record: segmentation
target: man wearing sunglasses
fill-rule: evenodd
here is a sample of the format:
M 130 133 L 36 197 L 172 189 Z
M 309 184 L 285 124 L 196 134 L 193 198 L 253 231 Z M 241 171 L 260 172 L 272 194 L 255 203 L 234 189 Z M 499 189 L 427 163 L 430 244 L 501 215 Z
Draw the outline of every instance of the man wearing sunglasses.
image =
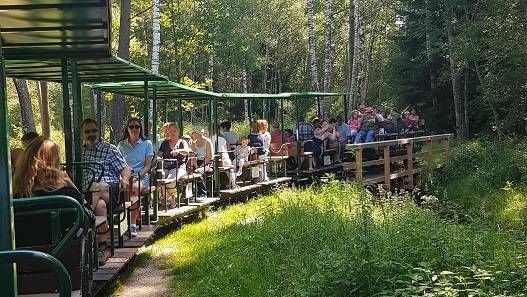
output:
M 112 201 L 114 208 L 118 206 L 120 201 L 120 188 L 126 190 L 130 187 L 129 182 L 132 174 L 132 170 L 127 164 L 123 156 L 116 146 L 104 142 L 100 137 L 99 131 L 96 121 L 92 119 L 85 119 L 81 124 L 81 132 L 84 143 L 82 150 L 82 162 L 95 162 L 104 164 L 104 171 L 102 177 L 101 182 L 91 186 L 90 190 L 95 192 L 92 196 L 92 206 L 97 216 L 106 216 L 107 209 L 106 206 L 109 201 L 109 197 L 113 197 Z M 107 250 L 106 246 L 107 234 L 101 234 L 98 236 L 99 248 L 101 257 L 107 258 Z M 96 175 L 100 176 L 100 167 L 94 167 Z M 107 228 L 106 224 L 101 226 L 99 231 L 105 232 Z M 89 180 L 84 180 L 83 189 L 87 188 Z M 100 258 L 98 262 L 105 262 L 105 259 Z M 112 196 L 106 191 L 109 187 Z M 86 179 L 91 177 L 85 175 Z

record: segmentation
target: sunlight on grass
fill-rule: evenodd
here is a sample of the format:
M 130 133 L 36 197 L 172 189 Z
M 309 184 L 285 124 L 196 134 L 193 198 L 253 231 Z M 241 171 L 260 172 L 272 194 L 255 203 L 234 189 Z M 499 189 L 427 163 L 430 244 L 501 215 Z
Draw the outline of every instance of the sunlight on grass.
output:
M 199 223 L 187 225 L 156 243 L 152 250 L 166 250 L 165 264 L 172 270 L 171 290 L 174 296 L 363 296 L 423 295 L 427 294 L 448 296 L 449 289 L 455 295 L 461 292 L 491 295 L 503 292 L 522 292 L 527 282 L 524 275 L 527 269 L 516 260 L 526 255 L 525 246 L 510 234 L 497 233 L 472 225 L 462 225 L 441 219 L 431 210 L 418 207 L 411 201 L 397 196 L 385 202 L 374 201 L 360 188 L 331 180 L 329 185 L 301 190 L 284 190 L 242 205 L 234 205 L 211 215 Z M 481 277 L 487 274 L 492 282 Z

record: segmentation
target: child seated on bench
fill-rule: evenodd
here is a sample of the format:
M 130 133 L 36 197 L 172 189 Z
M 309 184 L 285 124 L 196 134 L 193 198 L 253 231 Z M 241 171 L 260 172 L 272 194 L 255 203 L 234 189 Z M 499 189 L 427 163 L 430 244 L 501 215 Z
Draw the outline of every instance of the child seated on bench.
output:
M 249 156 L 251 151 L 251 147 L 249 145 L 249 141 L 248 137 L 242 137 L 240 140 L 241 144 L 236 146 L 235 150 L 234 150 L 236 170 L 236 176 L 241 176 L 244 163 L 249 161 Z

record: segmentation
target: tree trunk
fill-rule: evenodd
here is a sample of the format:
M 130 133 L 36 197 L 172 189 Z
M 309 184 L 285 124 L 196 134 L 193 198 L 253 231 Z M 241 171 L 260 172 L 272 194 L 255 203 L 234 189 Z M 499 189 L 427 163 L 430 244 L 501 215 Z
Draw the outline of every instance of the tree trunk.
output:
M 95 119 L 97 111 L 96 110 L 96 100 L 94 91 L 90 89 L 88 92 L 89 104 L 89 117 L 93 119 Z
M 214 79 L 213 81 L 214 75 L 214 56 L 211 52 L 208 58 L 208 62 L 207 67 L 208 67 L 207 71 L 208 75 L 208 90 L 212 92 L 214 91 Z
M 434 58 L 432 54 L 432 37 L 431 33 L 432 27 L 432 21 L 430 5 L 430 0 L 425 0 L 425 31 L 426 43 L 427 65 L 428 70 L 430 85 L 430 90 L 429 95 L 432 100 L 432 107 L 435 109 L 437 105 L 437 98 L 435 90 L 436 88 L 436 74 L 433 68 L 433 60 Z
M 245 66 L 242 70 L 242 92 L 247 94 L 248 90 L 247 72 L 247 68 Z M 244 121 L 247 122 L 249 121 L 249 116 L 248 99 L 245 99 L 243 100 L 244 104 Z
M 356 105 L 361 93 L 361 88 L 363 76 L 364 59 L 365 27 L 363 11 L 363 7 L 361 1 L 357 1 L 355 8 L 355 19 L 354 54 L 352 72 L 353 73 L 352 86 L 353 98 L 352 103 L 354 106 Z M 361 104 L 365 104 L 362 101 Z
M 463 95 L 464 103 L 463 101 L 464 111 L 464 115 L 465 125 L 467 136 L 470 134 L 469 125 L 468 103 L 468 95 L 469 87 L 470 71 L 469 66 L 467 61 L 465 68 L 464 69 L 464 90 Z
M 41 121 L 42 135 L 47 138 L 50 138 L 51 130 L 51 124 L 50 119 L 49 108 L 48 87 L 47 82 L 41 81 L 38 83 L 38 87 L 39 101 Z
M 325 39 L 324 62 L 324 83 L 323 87 L 325 92 L 330 92 L 332 84 L 333 64 L 333 51 L 332 36 L 333 14 L 333 0 L 326 0 L 325 32 Z M 323 98 L 322 111 L 322 118 L 326 119 L 329 118 L 330 113 L 331 103 L 330 98 L 327 97 Z
M 373 48 L 374 48 L 377 37 L 378 36 L 377 27 L 372 31 L 370 38 L 370 41 L 368 46 L 367 57 L 363 60 L 365 61 L 364 70 L 364 77 L 362 83 L 360 97 L 361 95 L 361 101 L 364 105 L 368 93 L 369 83 L 371 72 L 371 68 L 373 53 Z
M 129 60 L 130 31 L 130 26 L 131 0 L 120 0 L 121 6 L 120 22 L 119 33 L 118 56 L 124 59 Z M 110 138 L 113 143 L 117 143 L 120 133 L 123 128 L 124 122 L 125 110 L 124 97 L 119 94 L 115 94 L 112 101 L 111 132 Z
M 449 63 L 450 77 L 452 85 L 452 91 L 454 103 L 455 118 L 456 126 L 456 131 L 458 138 L 463 142 L 466 138 L 466 131 L 464 115 L 463 110 L 463 103 L 460 92 L 459 85 L 459 73 L 454 55 L 455 55 L 453 48 L 454 48 L 454 40 L 452 24 L 452 9 L 450 6 L 449 0 L 446 0 L 447 4 L 446 7 L 446 11 L 447 17 L 446 22 L 448 39 L 449 53 Z
M 353 84 L 354 68 L 353 70 L 354 62 L 354 52 L 355 46 L 354 48 L 355 40 L 355 11 L 354 0 L 350 0 L 349 9 L 349 15 L 348 24 L 349 28 L 348 35 L 348 80 L 347 82 L 348 92 L 353 92 Z M 351 111 L 354 107 L 353 103 L 352 96 L 348 96 L 348 110 Z
M 307 0 L 307 4 L 308 28 L 308 52 L 310 68 L 311 80 L 311 87 L 312 91 L 319 91 L 318 75 L 318 71 L 316 55 L 316 40 L 314 18 L 314 13 L 313 0 Z
M 160 4 L 159 0 L 152 0 L 152 29 L 153 34 L 152 45 L 152 50 L 151 69 L 153 73 L 158 74 L 159 72 L 159 62 L 160 40 Z
M 21 119 L 22 129 L 24 134 L 30 132 L 36 132 L 35 122 L 34 121 L 33 111 L 31 102 L 31 98 L 29 92 L 27 80 L 21 79 L 13 79 L 18 96 L 19 100 L 21 115 Z

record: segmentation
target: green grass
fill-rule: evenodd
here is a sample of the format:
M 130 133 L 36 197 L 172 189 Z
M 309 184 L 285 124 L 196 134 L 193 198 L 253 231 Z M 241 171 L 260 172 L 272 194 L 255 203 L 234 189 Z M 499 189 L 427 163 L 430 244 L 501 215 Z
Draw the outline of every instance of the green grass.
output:
M 431 209 L 418 207 L 410 200 L 400 196 L 383 202 L 371 199 L 363 190 L 348 184 L 332 181 L 329 185 L 301 190 L 284 190 L 242 205 L 235 205 L 212 214 L 201 222 L 187 225 L 156 243 L 152 250 L 172 249 L 172 253 L 164 259 L 172 272 L 171 289 L 174 296 L 408 296 L 493 296 L 498 295 L 517 296 L 526 291 L 527 277 L 524 258 L 527 254 L 523 243 L 514 235 L 471 224 L 464 225 L 442 219 Z

